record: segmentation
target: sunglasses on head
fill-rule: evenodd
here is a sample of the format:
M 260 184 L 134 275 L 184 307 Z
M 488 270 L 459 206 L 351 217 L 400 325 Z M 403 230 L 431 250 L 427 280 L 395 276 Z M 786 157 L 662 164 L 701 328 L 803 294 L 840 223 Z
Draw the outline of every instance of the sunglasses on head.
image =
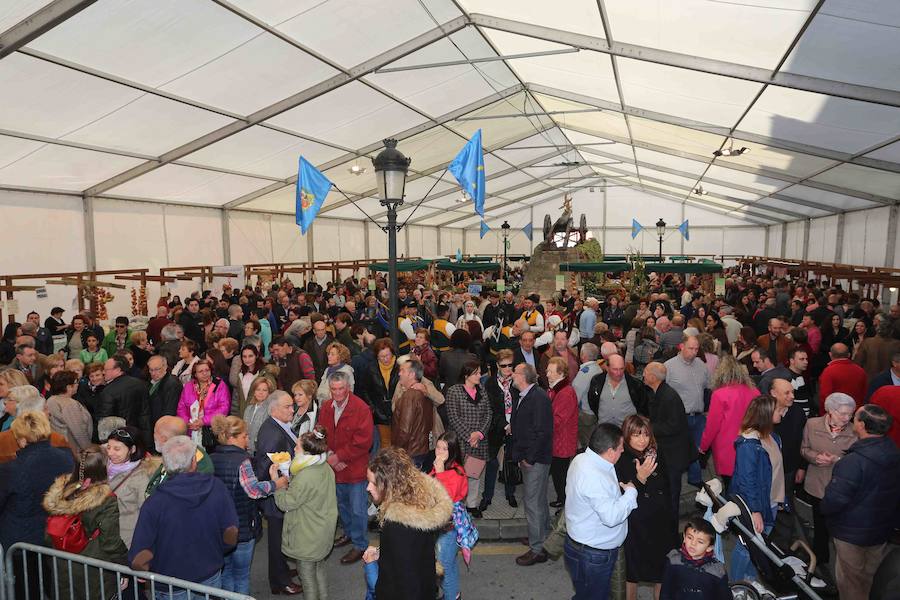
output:
M 110 438 L 114 437 L 117 438 L 129 439 L 129 440 L 133 439 L 131 434 L 125 429 L 121 428 L 115 430 L 110 434 Z

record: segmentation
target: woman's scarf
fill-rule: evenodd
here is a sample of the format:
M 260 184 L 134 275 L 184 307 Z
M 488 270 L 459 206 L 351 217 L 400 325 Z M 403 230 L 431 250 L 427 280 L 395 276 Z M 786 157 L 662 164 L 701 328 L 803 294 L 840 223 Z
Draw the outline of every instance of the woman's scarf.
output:
M 291 463 L 290 468 L 290 474 L 293 476 L 297 475 L 302 470 L 315 465 L 326 463 L 326 454 L 319 454 L 315 455 L 309 454 L 296 454 Z
M 118 464 L 112 462 L 108 462 L 107 467 L 108 479 L 111 479 L 120 474 L 129 472 L 140 464 L 140 460 L 135 461 L 128 461 Z
M 498 385 L 502 392 L 504 397 L 504 411 L 508 422 L 511 417 L 512 407 L 511 387 L 513 378 L 511 376 L 505 379 L 498 377 L 497 379 Z

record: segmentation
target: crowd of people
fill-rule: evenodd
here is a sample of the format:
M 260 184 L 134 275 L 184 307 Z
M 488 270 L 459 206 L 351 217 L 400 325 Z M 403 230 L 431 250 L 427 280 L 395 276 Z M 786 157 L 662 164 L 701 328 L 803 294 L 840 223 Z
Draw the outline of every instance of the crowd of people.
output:
M 727 597 L 727 582 L 758 577 L 746 548 L 737 542 L 726 567 L 713 556 L 714 529 L 700 516 L 680 527 L 683 480 L 699 489 L 709 469 L 749 507 L 755 529 L 782 541 L 809 532 L 823 578 L 835 582 L 843 599 L 865 598 L 900 516 L 900 304 L 886 307 L 835 287 L 733 272 L 726 279 L 725 294 L 708 293 L 697 278 L 652 279 L 647 297 L 612 289 L 601 299 L 563 291 L 554 297 L 399 287 L 400 315 L 387 315 L 384 279 L 295 286 L 290 282 L 162 298 L 147 324 L 117 316 L 108 333 L 88 310 L 65 322 L 58 307 L 43 324 L 37 312 L 5 327 L 0 345 L 0 544 L 42 544 L 231 591 L 248 593 L 255 545 L 266 537 L 268 582 L 273 594 L 328 598 L 325 558 L 340 547 L 344 566 L 362 561 L 370 599 L 461 597 L 458 556 L 467 561 L 499 482 L 509 506 L 524 505 L 528 548 L 515 562 L 523 568 L 548 561 L 551 537 L 564 535 L 562 554 L 578 599 L 608 597 L 614 569 L 623 553 L 627 598 L 636 598 L 638 583 L 655 584 L 657 597 L 684 598 L 683 590 L 707 590 L 699 598 Z M 79 515 L 84 545 L 57 528 Z M 812 524 L 799 521 L 796 501 L 811 505 Z M 100 584 L 100 574 L 75 573 L 89 585 Z M 379 547 L 368 545 L 372 528 L 380 531 Z M 16 577 L 16 586 L 35 586 L 33 578 Z M 387 337 L 396 326 L 399 346 Z M 833 547 L 836 573 L 828 571 Z

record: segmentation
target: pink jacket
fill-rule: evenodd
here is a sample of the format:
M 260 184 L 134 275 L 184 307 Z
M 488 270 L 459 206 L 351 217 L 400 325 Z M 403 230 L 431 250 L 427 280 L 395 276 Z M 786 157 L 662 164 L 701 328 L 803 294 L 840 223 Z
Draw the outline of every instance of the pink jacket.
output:
M 739 434 L 740 426 L 746 410 L 752 399 L 759 395 L 759 391 L 755 388 L 739 384 L 731 384 L 715 390 L 712 394 L 706 426 L 701 439 L 700 451 L 705 452 L 712 447 L 715 471 L 720 475 L 733 476 L 735 461 L 735 452 L 734 443 Z
M 209 390 L 203 409 L 203 425 L 210 425 L 213 417 L 217 415 L 228 415 L 231 407 L 231 394 L 224 380 L 218 379 Z M 197 399 L 197 394 L 194 382 L 190 382 L 184 386 L 180 398 L 176 414 L 187 423 L 191 421 L 190 412 L 190 407 Z

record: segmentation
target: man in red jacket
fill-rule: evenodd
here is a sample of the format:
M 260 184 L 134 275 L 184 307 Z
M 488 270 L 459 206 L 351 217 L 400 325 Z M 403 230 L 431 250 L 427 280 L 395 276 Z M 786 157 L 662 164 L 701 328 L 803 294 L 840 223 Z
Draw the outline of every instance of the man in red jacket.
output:
M 353 547 L 341 558 L 341 564 L 351 564 L 361 559 L 367 546 L 368 498 L 366 490 L 367 481 L 366 474 L 370 450 L 373 442 L 374 423 L 370 409 L 364 401 L 351 393 L 348 376 L 340 371 L 331 375 L 329 382 L 331 397 L 323 403 L 318 421 L 326 430 L 328 450 L 327 462 L 334 468 L 337 490 L 338 509 L 343 527 L 343 534 L 335 542 L 335 548 L 353 543 Z
M 820 403 L 820 414 L 825 414 L 824 401 L 831 393 L 840 392 L 848 394 L 856 401 L 857 407 L 862 406 L 865 402 L 867 387 L 867 376 L 864 369 L 850 360 L 850 352 L 848 346 L 842 343 L 837 343 L 831 346 L 829 354 L 831 360 L 819 377 L 820 389 L 819 393 Z

